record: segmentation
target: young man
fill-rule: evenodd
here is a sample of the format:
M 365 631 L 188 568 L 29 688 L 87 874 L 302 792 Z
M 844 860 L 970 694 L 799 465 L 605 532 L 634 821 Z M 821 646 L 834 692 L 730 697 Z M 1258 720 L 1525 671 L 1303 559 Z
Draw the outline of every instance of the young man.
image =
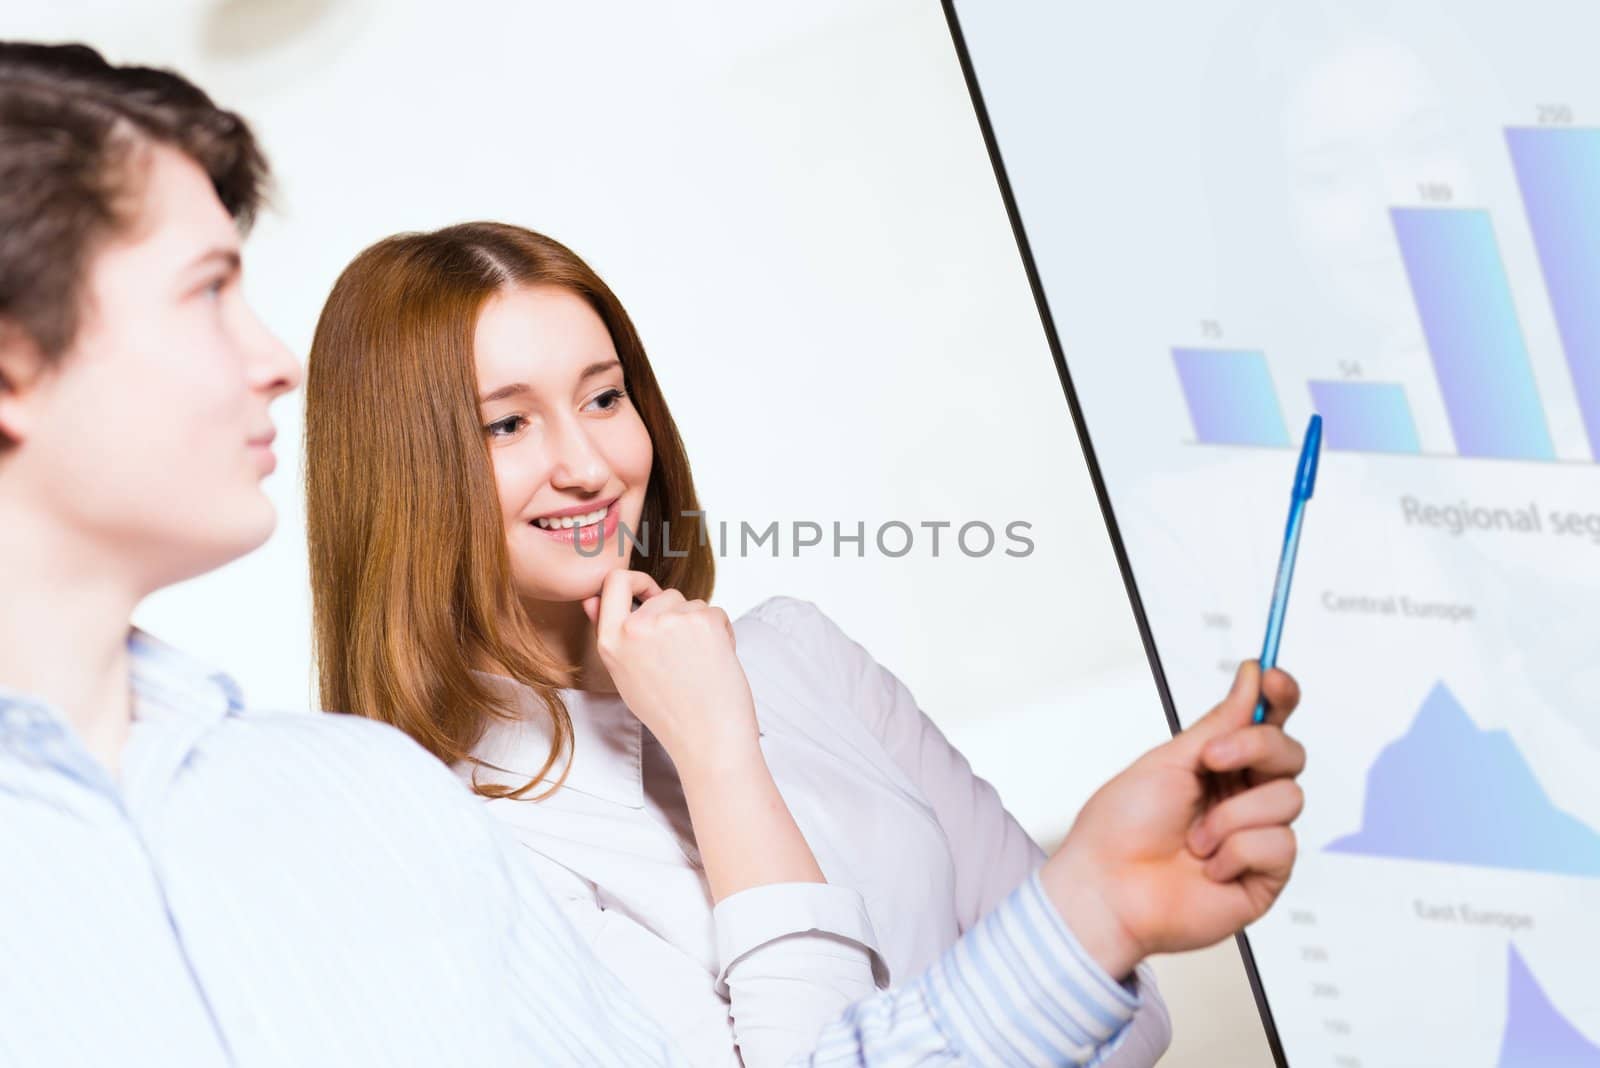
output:
M 134 607 L 149 593 L 247 553 L 268 538 L 276 520 L 258 482 L 274 466 L 268 405 L 299 382 L 298 363 L 256 318 L 240 294 L 240 237 L 258 206 L 266 166 L 245 124 L 173 73 L 111 66 L 89 48 L 0 44 L 0 668 L 0 1064 L 677 1064 L 680 1058 L 569 928 L 495 820 L 445 767 L 400 733 L 364 718 L 252 712 L 230 681 L 129 626 Z M 1268 674 L 1274 724 L 1248 726 L 1260 678 L 1247 664 L 1229 696 L 1204 721 L 1139 760 L 1091 798 L 1059 853 L 925 974 L 855 1006 L 821 1035 L 814 1062 L 879 1065 L 1098 1063 L 1123 1040 L 1139 1000 L 1133 967 L 1145 954 L 1211 944 L 1259 916 L 1278 895 L 1292 865 L 1303 751 L 1279 729 L 1299 695 L 1287 675 Z M 1212 790 L 1220 771 L 1234 789 Z

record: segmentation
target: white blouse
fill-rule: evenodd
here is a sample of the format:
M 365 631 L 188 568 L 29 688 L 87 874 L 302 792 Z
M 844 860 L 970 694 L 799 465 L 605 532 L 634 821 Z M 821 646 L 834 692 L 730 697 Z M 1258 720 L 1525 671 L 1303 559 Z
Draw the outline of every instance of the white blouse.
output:
M 820 1029 L 876 987 L 911 980 L 1040 864 L 1045 855 L 922 711 L 902 683 L 809 601 L 778 596 L 762 602 L 734 621 L 738 655 L 752 689 L 766 762 L 828 883 L 787 883 L 744 890 L 712 905 L 678 777 L 666 752 L 617 695 L 563 689 L 576 735 L 564 785 L 543 801 L 492 799 L 487 802 L 531 851 L 552 895 L 603 961 L 632 988 L 696 1065 L 758 1068 L 810 1050 Z M 494 720 L 473 754 L 502 771 L 457 764 L 463 779 L 520 785 L 544 763 L 551 734 L 534 691 L 500 675 L 481 675 L 527 713 L 515 722 Z M 1140 964 L 1135 981 L 1142 1003 L 1124 1041 L 1105 1063 L 1120 1068 L 1152 1065 L 1170 1042 L 1169 1017 L 1147 964 Z

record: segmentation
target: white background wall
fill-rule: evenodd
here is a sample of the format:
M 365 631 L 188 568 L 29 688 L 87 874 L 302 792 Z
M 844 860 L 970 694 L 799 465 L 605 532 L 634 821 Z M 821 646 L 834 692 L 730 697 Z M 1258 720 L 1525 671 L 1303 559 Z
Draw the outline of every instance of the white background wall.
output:
M 114 59 L 174 66 L 253 122 L 274 166 L 279 192 L 246 249 L 247 294 L 282 337 L 302 354 L 336 273 L 365 245 L 392 232 L 487 217 L 529 225 L 571 245 L 602 273 L 634 315 L 688 448 L 703 502 L 713 522 L 909 523 L 1026 520 L 1036 547 L 1030 557 L 932 555 L 924 539 L 905 557 L 836 558 L 815 548 L 796 558 L 722 557 L 716 599 L 734 615 L 773 592 L 813 599 L 902 678 L 1040 842 L 1053 844 L 1096 784 L 1167 731 L 941 11 L 933 0 L 817 0 L 790 6 L 715 0 L 433 5 L 372 0 L 56 0 L 0 13 L 4 36 L 91 42 Z M 279 403 L 280 469 L 267 483 L 282 518 L 271 544 L 245 560 L 151 599 L 138 618 L 146 628 L 233 671 L 255 703 L 298 707 L 312 702 L 297 395 Z M 1240 1064 L 1265 1056 L 1237 957 L 1230 947 L 1161 966 L 1179 1037 L 1171 1061 Z

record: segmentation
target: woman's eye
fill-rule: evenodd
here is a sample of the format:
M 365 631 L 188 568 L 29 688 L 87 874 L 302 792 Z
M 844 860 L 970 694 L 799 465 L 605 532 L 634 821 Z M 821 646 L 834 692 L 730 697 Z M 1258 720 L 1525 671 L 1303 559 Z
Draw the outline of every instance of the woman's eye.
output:
M 614 387 L 597 396 L 591 403 L 597 403 L 609 399 L 610 403 L 602 406 L 601 411 L 611 411 L 620 406 L 622 399 L 628 395 L 624 389 Z
M 515 433 L 527 422 L 521 415 L 513 415 L 491 423 L 484 430 L 493 437 L 508 436 Z

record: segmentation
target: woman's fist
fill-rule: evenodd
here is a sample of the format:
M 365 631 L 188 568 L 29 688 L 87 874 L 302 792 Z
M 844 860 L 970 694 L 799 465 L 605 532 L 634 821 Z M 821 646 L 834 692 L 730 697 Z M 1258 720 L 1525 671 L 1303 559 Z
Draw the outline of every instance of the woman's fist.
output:
M 619 569 L 605 576 L 600 593 L 583 601 L 584 611 L 596 625 L 596 649 L 626 705 L 659 739 L 683 774 L 686 764 L 747 754 L 757 738 L 754 704 L 747 678 L 735 654 L 735 634 L 726 612 L 699 599 L 688 600 L 676 589 L 663 590 L 647 573 Z

